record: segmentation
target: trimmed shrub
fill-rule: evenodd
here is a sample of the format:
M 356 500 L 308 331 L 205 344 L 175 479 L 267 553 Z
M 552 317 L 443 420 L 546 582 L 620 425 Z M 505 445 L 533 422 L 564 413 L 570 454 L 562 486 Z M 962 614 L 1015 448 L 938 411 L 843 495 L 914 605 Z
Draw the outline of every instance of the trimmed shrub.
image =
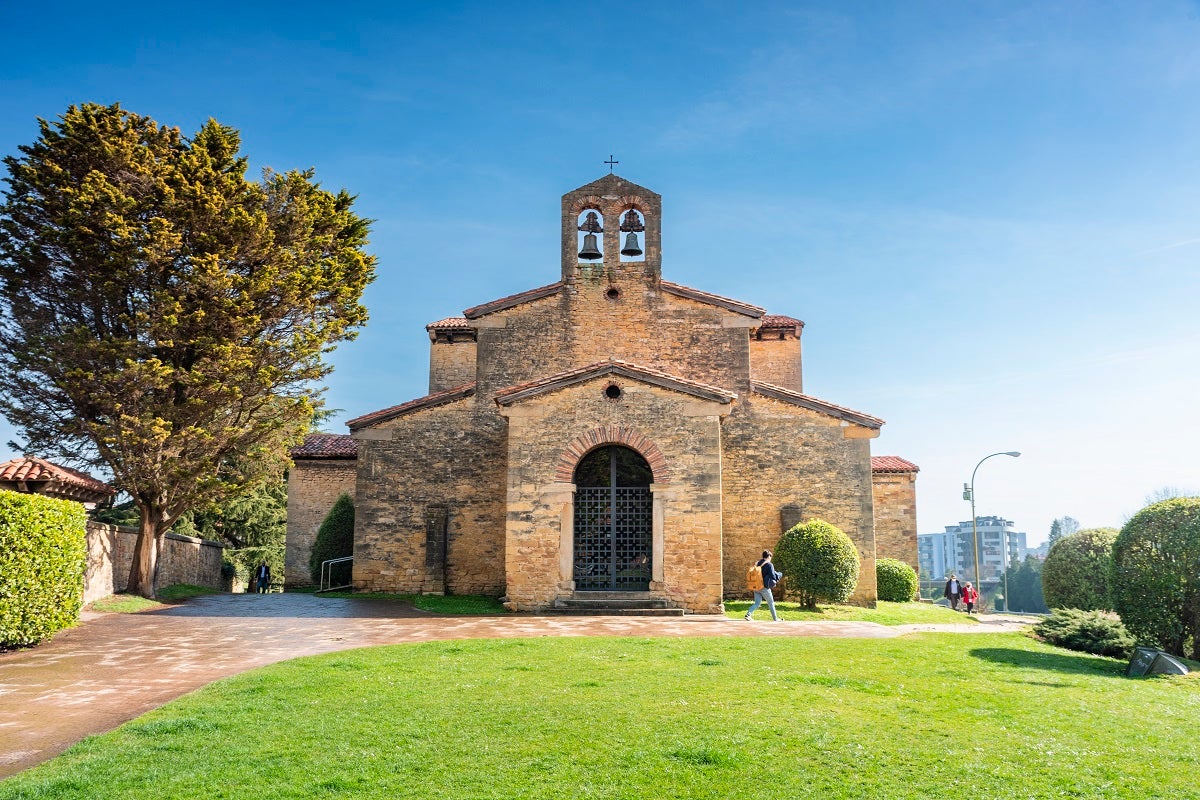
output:
M 1033 630 L 1038 637 L 1051 644 L 1073 650 L 1118 658 L 1128 658 L 1136 645 L 1136 640 L 1126 629 L 1118 615 L 1106 611 L 1094 610 L 1087 611 L 1069 608 L 1054 609 L 1051 615 L 1034 626 Z
M 859 576 L 859 560 L 855 546 L 848 536 L 838 528 L 822 520 L 817 519 L 799 524 L 788 530 L 779 541 L 775 549 L 774 563 L 785 576 L 789 596 L 794 595 L 806 609 L 815 609 L 818 601 L 837 603 L 845 602 L 853 592 Z
M 878 599 L 883 601 L 896 602 L 909 602 L 917 598 L 919 591 L 919 582 L 916 572 L 910 565 L 897 559 L 881 558 L 876 560 L 876 578 Z
M 86 562 L 86 511 L 80 503 L 0 490 L 0 647 L 15 647 L 32 645 L 77 622 L 82 602 L 84 573 Z
M 355 512 L 353 502 L 348 494 L 343 493 L 337 500 L 319 528 L 310 557 L 310 574 L 314 583 L 320 583 L 322 561 L 352 556 Z M 349 583 L 351 571 L 349 561 L 338 565 L 333 565 L 330 580 L 333 585 L 345 585 Z
M 1041 569 L 1042 590 L 1046 605 L 1051 608 L 1071 608 L 1085 610 L 1112 610 L 1112 604 L 1108 595 L 1107 576 L 1113 543 L 1119 532 L 1112 528 L 1093 528 L 1079 531 L 1061 538 L 1052 545 Z
M 1114 543 L 1109 570 L 1109 590 L 1115 609 L 1128 629 L 1140 643 L 1154 646 L 1177 656 L 1184 656 L 1189 643 L 1192 659 L 1200 659 L 1200 497 L 1172 499 L 1152 504 L 1135 514 L 1121 530 Z

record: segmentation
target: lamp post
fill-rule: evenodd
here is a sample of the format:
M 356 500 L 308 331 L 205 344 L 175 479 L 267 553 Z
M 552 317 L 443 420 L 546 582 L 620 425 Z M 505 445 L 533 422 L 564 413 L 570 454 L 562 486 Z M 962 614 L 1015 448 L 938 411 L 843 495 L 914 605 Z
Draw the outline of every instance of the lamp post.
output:
M 976 589 L 977 591 L 982 588 L 982 581 L 980 573 L 979 556 L 979 544 L 975 506 L 975 498 L 974 485 L 975 477 L 980 465 L 985 461 L 993 457 L 1001 455 L 1018 457 L 1022 454 L 1018 451 L 1007 451 L 990 454 L 981 459 L 976 465 L 973 471 L 970 484 L 964 484 L 964 499 L 971 502 L 972 527 L 973 537 L 975 581 L 980 584 Z M 1006 611 L 1008 602 L 1006 586 L 1005 593 Z M 1007 566 L 1007 553 L 1004 560 Z

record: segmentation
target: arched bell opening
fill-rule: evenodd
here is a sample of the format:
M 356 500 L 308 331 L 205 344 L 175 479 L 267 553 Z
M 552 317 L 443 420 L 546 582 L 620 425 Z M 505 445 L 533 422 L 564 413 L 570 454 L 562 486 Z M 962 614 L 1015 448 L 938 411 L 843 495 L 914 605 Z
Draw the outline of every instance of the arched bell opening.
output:
M 605 445 L 590 452 L 579 462 L 574 472 L 575 494 L 573 526 L 573 577 L 576 591 L 648 591 L 653 572 L 653 532 L 652 469 L 644 457 L 633 449 L 618 445 Z
M 622 262 L 637 262 L 646 260 L 641 239 L 644 235 L 645 229 L 645 217 L 636 209 L 631 207 L 622 214 L 620 224 L 621 239 L 622 247 L 620 253 Z
M 586 262 L 598 261 L 603 259 L 603 227 L 601 215 L 599 209 L 589 208 L 582 210 L 577 219 L 578 234 L 577 239 L 579 261 Z

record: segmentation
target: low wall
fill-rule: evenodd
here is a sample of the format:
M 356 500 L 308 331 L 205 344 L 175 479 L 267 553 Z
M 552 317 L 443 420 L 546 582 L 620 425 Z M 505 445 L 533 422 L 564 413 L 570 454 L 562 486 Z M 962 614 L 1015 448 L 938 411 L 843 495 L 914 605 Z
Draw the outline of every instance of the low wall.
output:
M 126 587 L 138 531 L 134 528 L 87 522 L 87 563 L 84 582 L 84 604 L 89 603 L 108 595 L 123 591 Z M 167 533 L 163 540 L 159 555 L 156 588 L 185 583 L 217 589 L 222 589 L 221 567 L 223 544 L 173 533 Z

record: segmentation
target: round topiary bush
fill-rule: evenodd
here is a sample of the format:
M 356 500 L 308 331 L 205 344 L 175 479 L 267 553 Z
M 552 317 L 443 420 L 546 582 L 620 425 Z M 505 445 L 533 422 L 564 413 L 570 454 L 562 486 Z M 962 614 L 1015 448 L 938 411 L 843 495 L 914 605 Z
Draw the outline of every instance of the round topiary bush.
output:
M 897 602 L 910 602 L 918 597 L 919 589 L 919 581 L 915 570 L 908 564 L 896 559 L 886 558 L 881 558 L 876 561 L 876 578 L 878 599 L 882 601 Z
M 818 601 L 841 603 L 850 597 L 858 580 L 859 560 L 855 546 L 848 536 L 838 528 L 822 520 L 817 519 L 794 526 L 786 532 L 776 545 L 774 563 L 785 576 L 789 595 L 794 594 L 805 609 L 815 609 Z
M 1112 604 L 1108 595 L 1107 576 L 1113 545 L 1119 532 L 1112 528 L 1093 528 L 1079 531 L 1059 539 L 1050 549 L 1041 571 L 1043 594 L 1047 606 L 1051 608 L 1070 608 L 1084 610 L 1112 610 Z
M 1178 656 L 1185 656 L 1185 647 L 1191 644 L 1191 658 L 1200 659 L 1200 497 L 1170 499 L 1148 506 L 1133 516 L 1121 530 L 1114 543 L 1109 570 L 1109 590 L 1114 607 L 1126 627 L 1140 643 L 1152 645 Z
M 353 555 L 354 518 L 355 514 L 353 502 L 348 494 L 341 494 L 320 527 L 310 555 L 310 574 L 314 583 L 320 583 L 322 562 Z M 331 566 L 330 582 L 334 585 L 348 585 L 351 571 L 348 562 Z

